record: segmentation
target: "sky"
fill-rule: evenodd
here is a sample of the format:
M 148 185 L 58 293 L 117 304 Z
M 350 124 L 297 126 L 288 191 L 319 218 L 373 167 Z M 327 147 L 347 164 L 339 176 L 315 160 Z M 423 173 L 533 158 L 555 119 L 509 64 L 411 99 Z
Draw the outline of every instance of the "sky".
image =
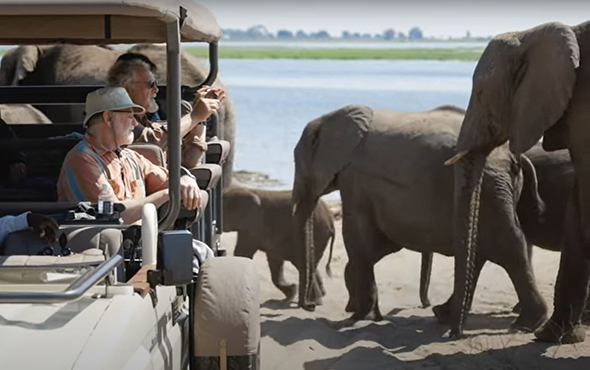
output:
M 380 33 L 389 28 L 406 33 L 414 26 L 419 26 L 427 37 L 463 37 L 469 29 L 472 36 L 492 36 L 503 32 L 520 30 L 551 21 L 559 21 L 570 25 L 574 25 L 590 20 L 590 0 L 563 0 L 559 1 L 539 0 L 498 0 L 494 1 L 472 0 L 405 0 L 256 0 L 196 0 L 213 12 L 222 28 L 232 28 L 245 29 L 255 25 L 264 25 L 272 32 L 282 29 L 310 32 L 326 30 L 333 36 L 340 36 L 343 30 L 370 34 Z

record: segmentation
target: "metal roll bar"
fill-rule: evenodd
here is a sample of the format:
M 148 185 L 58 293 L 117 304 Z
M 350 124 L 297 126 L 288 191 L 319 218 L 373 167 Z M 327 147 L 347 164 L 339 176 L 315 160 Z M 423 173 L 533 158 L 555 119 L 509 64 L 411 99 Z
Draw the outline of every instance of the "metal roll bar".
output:
M 88 271 L 82 275 L 66 288 L 66 290 L 61 292 L 0 292 L 0 303 L 26 304 L 27 303 L 45 303 L 43 304 L 69 302 L 77 300 L 91 288 L 103 279 L 115 268 L 124 261 L 120 255 L 115 255 L 102 263 L 97 267 Z M 75 265 L 70 265 L 70 267 L 75 267 Z

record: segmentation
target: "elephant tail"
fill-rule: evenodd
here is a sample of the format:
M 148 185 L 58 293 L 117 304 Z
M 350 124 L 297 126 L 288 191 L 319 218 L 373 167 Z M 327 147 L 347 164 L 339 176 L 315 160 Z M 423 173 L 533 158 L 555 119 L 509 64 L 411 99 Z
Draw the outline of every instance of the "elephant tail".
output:
M 525 155 L 521 155 L 521 164 L 523 175 L 523 189 L 517 204 L 517 212 L 526 236 L 526 229 L 529 227 L 533 227 L 536 225 L 542 225 L 544 222 L 545 204 L 540 195 L 538 189 L 538 180 L 535 168 L 531 161 Z
M 326 273 L 331 279 L 332 275 L 332 271 L 330 266 L 332 258 L 333 252 L 333 248 L 335 240 L 335 229 L 333 225 L 330 231 L 331 235 L 330 236 L 331 241 L 330 242 L 330 248 L 329 257 L 328 261 L 326 265 Z
M 433 256 L 433 253 L 429 252 L 423 252 L 422 255 L 421 267 L 420 284 L 420 299 L 424 309 L 431 305 L 428 297 L 428 293 L 431 276 Z

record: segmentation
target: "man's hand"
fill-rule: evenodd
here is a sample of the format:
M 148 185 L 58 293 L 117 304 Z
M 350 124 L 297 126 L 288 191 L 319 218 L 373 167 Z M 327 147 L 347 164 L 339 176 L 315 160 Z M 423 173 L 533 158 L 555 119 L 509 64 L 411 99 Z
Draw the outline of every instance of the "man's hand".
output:
M 48 243 L 52 243 L 57 241 L 57 235 L 59 227 L 55 221 L 51 218 L 47 216 L 41 214 L 33 213 L 27 213 L 27 220 L 29 227 L 35 230 L 44 241 Z
M 15 163 L 10 166 L 10 173 L 9 173 L 11 184 L 16 185 L 27 176 L 27 167 L 25 163 L 20 162 L 16 163 Z
M 201 206 L 201 194 L 198 186 L 195 179 L 193 177 L 186 175 L 180 177 L 180 192 L 183 204 L 184 207 L 189 210 L 193 210 Z
M 221 88 L 215 88 L 207 86 L 204 86 L 198 90 L 193 105 L 193 109 L 191 116 L 194 120 L 203 121 L 220 109 L 221 102 L 225 97 L 225 91 Z

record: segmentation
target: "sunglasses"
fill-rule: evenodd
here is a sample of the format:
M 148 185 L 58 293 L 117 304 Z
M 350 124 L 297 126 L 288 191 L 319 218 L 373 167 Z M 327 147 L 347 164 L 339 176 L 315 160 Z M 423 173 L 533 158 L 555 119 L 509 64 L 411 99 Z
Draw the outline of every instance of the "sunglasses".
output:
M 157 87 L 158 83 L 158 81 L 154 79 L 153 80 L 143 81 L 132 81 L 135 83 L 146 83 L 147 87 L 151 89 Z

